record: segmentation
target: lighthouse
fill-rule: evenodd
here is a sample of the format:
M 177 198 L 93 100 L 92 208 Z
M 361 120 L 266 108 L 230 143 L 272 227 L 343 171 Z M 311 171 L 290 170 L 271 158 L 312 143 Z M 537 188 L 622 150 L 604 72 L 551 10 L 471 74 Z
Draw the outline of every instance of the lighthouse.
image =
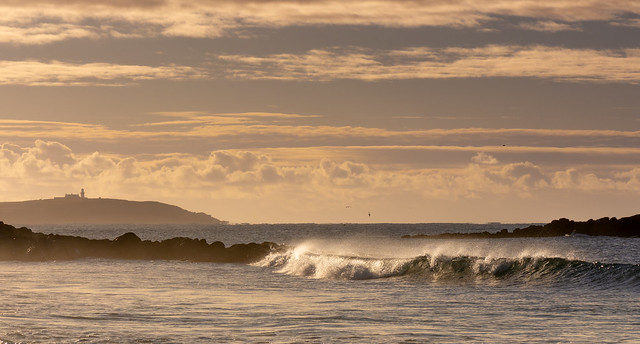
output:
M 85 197 L 85 193 L 84 188 L 82 188 L 80 194 L 80 198 L 84 199 Z

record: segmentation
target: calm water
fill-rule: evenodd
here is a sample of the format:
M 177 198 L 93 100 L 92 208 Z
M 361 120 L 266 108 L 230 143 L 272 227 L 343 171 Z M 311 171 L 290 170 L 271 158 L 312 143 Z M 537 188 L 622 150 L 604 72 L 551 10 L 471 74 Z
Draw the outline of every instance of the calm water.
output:
M 640 336 L 640 239 L 578 237 L 470 240 L 418 240 L 398 239 L 403 234 L 431 233 L 484 230 L 495 231 L 516 226 L 447 224 L 407 225 L 257 225 L 212 227 L 200 226 L 116 226 L 34 227 L 34 231 L 113 239 L 127 231 L 135 231 L 142 239 L 158 240 L 179 236 L 220 240 L 227 244 L 266 240 L 289 244 L 290 250 L 272 255 L 252 265 L 201 263 L 173 261 L 129 261 L 98 259 L 45 262 L 0 262 L 0 293 L 2 300 L 0 311 L 0 341 L 11 343 L 223 343 L 227 342 L 272 343 L 525 342 L 554 343 L 558 342 L 637 343 Z

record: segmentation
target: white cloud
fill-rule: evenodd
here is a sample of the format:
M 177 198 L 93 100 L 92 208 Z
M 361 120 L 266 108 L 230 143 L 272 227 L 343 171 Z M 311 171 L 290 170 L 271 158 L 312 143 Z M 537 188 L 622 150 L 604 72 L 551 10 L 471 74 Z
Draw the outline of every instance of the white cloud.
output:
M 211 163 L 220 166 L 230 172 L 240 171 L 245 172 L 251 170 L 253 170 L 258 163 L 263 163 L 267 158 L 263 156 L 259 157 L 249 152 L 242 152 L 234 154 L 222 151 L 223 152 L 213 152 L 211 156 Z
M 12 164 L 15 163 L 20 156 L 28 150 L 26 149 L 14 144 L 5 143 L 0 146 L 0 159 L 6 160 L 7 162 Z
M 90 155 L 76 160 L 74 165 L 71 171 L 72 176 L 75 178 L 80 178 L 95 177 L 106 171 L 112 170 L 118 165 L 114 160 L 103 155 L 95 151 L 94 153 Z
M 471 159 L 474 163 L 491 165 L 492 164 L 496 164 L 498 163 L 497 159 L 496 159 L 492 156 L 483 152 L 479 152 Z
M 503 176 L 513 181 L 512 185 L 524 192 L 528 192 L 534 189 L 539 189 L 548 187 L 549 185 L 548 181 L 549 177 L 546 176 L 540 167 L 528 162 L 523 162 L 521 163 L 517 163 L 509 164 L 503 167 L 501 172 Z
M 636 184 L 633 173 L 634 170 L 618 173 L 618 178 L 614 179 L 612 178 L 600 177 L 594 173 L 586 171 L 581 171 L 575 168 L 570 168 L 566 170 L 555 172 L 552 178 L 553 187 L 562 190 L 579 190 L 594 193 L 601 192 L 614 189 L 614 190 L 636 192 L 640 190 Z
M 29 149 L 29 153 L 34 157 L 39 160 L 48 161 L 55 165 L 60 166 L 68 165 L 74 163 L 75 159 L 72 153 L 71 149 L 64 145 L 57 142 L 48 142 L 37 140 L 34 148 Z
M 374 177 L 366 164 L 356 163 L 351 161 L 337 162 L 324 158 L 319 163 L 321 175 L 327 180 L 323 180 L 332 185 L 342 187 L 371 186 L 374 182 L 375 177 Z

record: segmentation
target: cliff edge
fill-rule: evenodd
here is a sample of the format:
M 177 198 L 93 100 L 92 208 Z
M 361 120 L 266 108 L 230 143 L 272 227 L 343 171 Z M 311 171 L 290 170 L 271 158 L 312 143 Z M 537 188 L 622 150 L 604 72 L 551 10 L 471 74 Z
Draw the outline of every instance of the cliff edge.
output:
M 54 198 L 56 199 L 35 200 L 16 202 L 0 202 L 0 219 L 7 223 L 16 223 L 24 225 L 43 224 L 222 224 L 226 223 L 207 214 L 191 212 L 176 206 L 154 201 L 131 201 L 115 199 L 89 198 Z

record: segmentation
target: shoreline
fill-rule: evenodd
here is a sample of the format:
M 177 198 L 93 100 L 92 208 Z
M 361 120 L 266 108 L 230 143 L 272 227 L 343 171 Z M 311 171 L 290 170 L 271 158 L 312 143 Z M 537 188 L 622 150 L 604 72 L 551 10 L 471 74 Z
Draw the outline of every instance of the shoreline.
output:
M 17 228 L 0 221 L 0 260 L 37 261 L 70 260 L 89 258 L 101 258 L 143 260 L 179 260 L 205 262 L 236 263 L 250 263 L 260 260 L 273 251 L 282 247 L 272 242 L 237 244 L 226 247 L 224 243 L 217 241 L 208 244 L 205 239 L 194 239 L 182 237 L 176 237 L 160 241 L 141 240 L 134 232 L 128 232 L 112 240 L 108 239 L 92 239 L 76 236 L 37 233 L 26 227 Z

